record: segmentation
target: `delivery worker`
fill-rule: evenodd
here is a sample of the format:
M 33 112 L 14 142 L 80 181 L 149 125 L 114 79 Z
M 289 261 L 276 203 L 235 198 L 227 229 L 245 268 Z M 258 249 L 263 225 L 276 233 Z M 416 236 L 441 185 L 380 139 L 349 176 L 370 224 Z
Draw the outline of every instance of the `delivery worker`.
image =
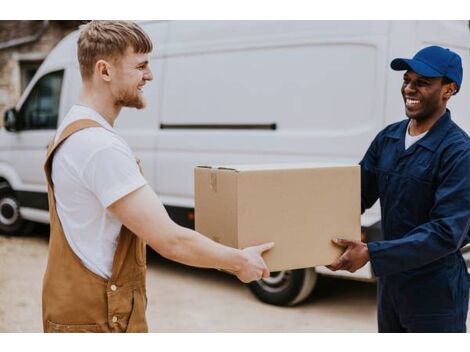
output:
M 43 283 L 43 323 L 45 332 L 146 332 L 145 243 L 165 257 L 186 264 L 201 267 L 225 269 L 234 273 L 243 283 L 270 276 L 261 254 L 271 248 L 274 244 L 265 244 L 240 250 L 223 246 L 194 231 L 179 226 L 170 219 L 158 197 L 139 171 L 140 166 L 125 140 L 118 135 L 113 127 L 115 121 L 123 107 L 143 108 L 145 104 L 142 89 L 153 77 L 149 67 L 148 54 L 152 49 L 152 43 L 147 34 L 135 23 L 122 21 L 93 21 L 82 27 L 78 42 L 78 58 L 83 86 L 78 102 L 70 110 L 59 127 L 55 140 L 49 147 L 45 167 L 48 183 L 51 231 L 48 261 Z
M 378 322 L 379 332 L 465 332 L 469 292 L 469 282 L 466 265 L 459 250 L 467 243 L 470 223 L 470 141 L 466 133 L 451 120 L 451 113 L 446 107 L 448 100 L 459 91 L 462 81 L 462 69 L 461 58 L 453 51 L 432 45 L 421 50 L 411 59 L 396 58 L 391 63 L 391 69 L 399 71 L 405 71 L 401 90 L 408 119 L 392 124 L 379 133 L 370 146 L 361 163 L 361 199 L 362 213 L 380 198 L 382 221 L 383 240 L 365 243 L 336 239 L 336 243 L 345 248 L 344 254 L 329 267 L 334 270 L 346 270 L 353 272 L 370 261 L 378 286 Z

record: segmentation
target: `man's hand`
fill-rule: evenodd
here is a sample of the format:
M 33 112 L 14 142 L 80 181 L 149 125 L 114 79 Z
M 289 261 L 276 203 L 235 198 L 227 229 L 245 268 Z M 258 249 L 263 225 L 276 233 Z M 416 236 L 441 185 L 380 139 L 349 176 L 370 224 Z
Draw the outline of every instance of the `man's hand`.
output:
M 274 243 L 266 243 L 260 245 L 246 248 L 242 250 L 242 255 L 244 256 L 245 260 L 242 266 L 239 270 L 234 273 L 238 278 L 241 282 L 247 283 L 269 277 L 270 273 L 262 257 L 262 254 L 267 251 L 274 247 Z
M 262 253 L 272 248 L 274 244 L 268 243 L 240 250 L 222 245 L 211 240 L 207 237 L 194 231 L 176 224 L 169 216 L 160 200 L 150 186 L 146 185 L 120 199 L 108 207 L 111 213 L 115 216 L 128 228 L 164 257 L 188 265 L 207 268 L 218 268 L 235 274 L 243 282 L 249 282 L 269 276 L 269 272 L 262 257 Z
M 367 244 L 359 241 L 353 241 L 342 239 L 333 239 L 332 242 L 341 247 L 345 248 L 344 252 L 336 261 L 326 267 L 334 271 L 341 270 L 346 270 L 352 273 L 365 265 L 370 259 Z

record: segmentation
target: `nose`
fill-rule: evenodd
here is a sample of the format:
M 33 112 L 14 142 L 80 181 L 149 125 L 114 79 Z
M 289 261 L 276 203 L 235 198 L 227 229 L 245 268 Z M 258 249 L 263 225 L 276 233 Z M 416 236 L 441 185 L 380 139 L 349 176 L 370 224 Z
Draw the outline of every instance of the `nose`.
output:
M 152 81 L 153 79 L 153 75 L 151 70 L 149 69 L 145 72 L 144 77 L 144 79 L 148 81 Z
M 405 94 L 410 94 L 416 92 L 416 88 L 414 84 L 411 82 L 404 82 L 403 85 L 403 90 Z

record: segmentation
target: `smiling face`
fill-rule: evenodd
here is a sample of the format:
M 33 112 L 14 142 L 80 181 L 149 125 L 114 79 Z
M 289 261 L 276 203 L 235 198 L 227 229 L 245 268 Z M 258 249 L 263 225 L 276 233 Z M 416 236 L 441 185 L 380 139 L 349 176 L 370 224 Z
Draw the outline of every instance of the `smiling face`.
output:
M 447 101 L 453 93 L 453 85 L 456 83 L 443 83 L 442 77 L 424 77 L 412 71 L 407 71 L 404 75 L 401 91 L 405 104 L 406 115 L 411 119 L 415 119 L 419 122 L 438 117 L 445 111 Z
M 121 107 L 133 107 L 139 109 L 145 108 L 146 102 L 142 90 L 147 81 L 151 81 L 153 77 L 152 73 L 149 67 L 148 54 L 140 53 L 135 53 L 133 47 L 128 47 L 124 56 L 120 57 L 114 64 L 115 68 L 112 83 L 112 92 L 114 99 L 114 105 Z

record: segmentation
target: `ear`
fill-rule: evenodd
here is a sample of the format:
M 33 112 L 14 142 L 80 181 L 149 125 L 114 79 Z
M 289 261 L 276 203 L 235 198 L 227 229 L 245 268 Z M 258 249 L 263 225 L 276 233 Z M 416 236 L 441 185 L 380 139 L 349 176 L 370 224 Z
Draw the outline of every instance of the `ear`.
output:
M 444 98 L 448 101 L 451 97 L 452 96 L 456 94 L 457 90 L 457 86 L 455 82 L 452 82 L 444 86 Z
M 98 77 L 107 82 L 111 81 L 111 66 L 108 61 L 102 60 L 98 60 L 95 65 L 95 71 L 98 75 Z

